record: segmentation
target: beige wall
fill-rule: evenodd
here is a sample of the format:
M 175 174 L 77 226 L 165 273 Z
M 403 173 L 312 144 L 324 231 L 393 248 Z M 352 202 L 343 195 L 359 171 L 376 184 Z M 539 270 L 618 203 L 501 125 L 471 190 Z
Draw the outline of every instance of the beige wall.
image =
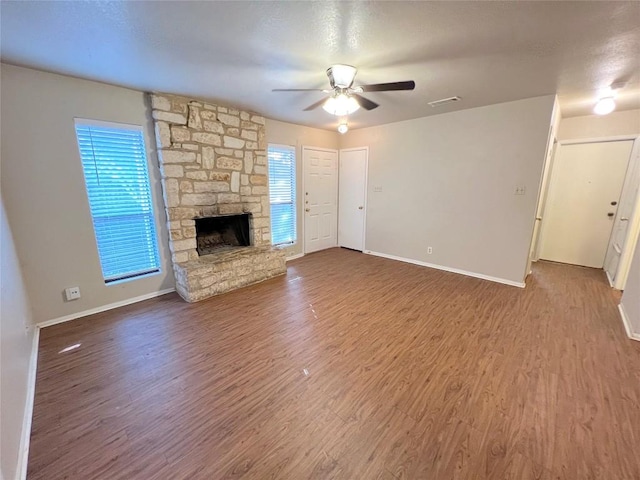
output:
M 373 251 L 519 283 L 524 280 L 535 215 L 536 203 L 554 104 L 554 96 L 545 96 L 351 131 L 341 138 L 340 148 L 370 146 L 367 223 L 365 249 Z M 516 185 L 526 186 L 526 195 L 513 195 Z M 427 246 L 433 246 L 433 254 L 427 255 Z M 375 192 L 374 187 L 382 187 L 382 192 Z
M 629 327 L 636 338 L 640 339 L 640 242 L 637 242 L 626 285 L 621 301 L 623 307 L 630 324 Z
M 33 309 L 33 321 L 40 322 L 123 301 L 173 287 L 174 281 L 169 261 L 166 223 L 153 137 L 145 96 L 143 92 L 2 64 L 1 94 L 2 188 L 8 220 L 11 227 Z M 162 274 L 108 286 L 103 281 L 74 130 L 74 117 L 143 125 L 148 154 L 162 267 Z M 64 287 L 80 286 L 82 298 L 71 302 L 62 301 Z
M 0 344 L 0 392 L 1 396 L 0 409 L 0 442 L 1 446 L 0 461 L 0 476 L 9 479 L 17 478 L 16 473 L 19 467 L 21 439 L 27 394 L 29 367 L 33 344 L 34 328 L 31 324 L 31 309 L 21 273 L 11 231 L 5 214 L 4 201 L 0 205 Z
M 339 135 L 337 132 L 308 127 L 267 119 L 266 122 L 266 138 L 268 143 L 275 144 L 287 145 L 296 147 L 296 170 L 297 192 L 297 224 L 298 242 L 293 246 L 287 249 L 286 254 L 290 256 L 302 253 L 303 241 L 302 219 L 303 211 L 302 171 L 302 147 L 307 146 L 320 147 L 330 149 L 339 149 Z
M 558 140 L 567 140 L 589 138 L 598 138 L 636 134 L 640 134 L 640 110 L 632 110 L 615 112 L 604 116 L 593 115 L 576 117 L 562 118 L 560 124 L 558 136 Z

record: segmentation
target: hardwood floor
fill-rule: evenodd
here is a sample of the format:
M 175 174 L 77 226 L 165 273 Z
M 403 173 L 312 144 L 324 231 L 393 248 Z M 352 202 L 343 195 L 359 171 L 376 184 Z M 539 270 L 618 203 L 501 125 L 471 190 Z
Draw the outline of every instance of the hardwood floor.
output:
M 192 305 L 172 294 L 42 330 L 28 479 L 474 479 L 639 479 L 640 470 L 640 343 L 627 339 L 616 308 L 617 299 L 600 270 L 539 262 L 525 290 L 334 248 L 289 263 L 288 275 Z

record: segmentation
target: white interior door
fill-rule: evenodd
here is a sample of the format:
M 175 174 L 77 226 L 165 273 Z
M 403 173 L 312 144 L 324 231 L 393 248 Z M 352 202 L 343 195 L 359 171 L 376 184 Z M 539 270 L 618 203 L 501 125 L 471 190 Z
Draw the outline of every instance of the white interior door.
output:
M 626 247 L 626 243 L 629 236 L 630 225 L 634 219 L 634 213 L 640 192 L 640 160 L 639 155 L 635 155 L 628 167 L 616 216 L 614 222 L 613 229 L 605 260 L 605 270 L 614 287 L 623 290 L 626 279 L 628 269 L 620 263 L 621 256 Z
M 554 161 L 548 200 L 543 221 L 541 255 L 543 259 L 598 268 L 602 268 L 613 225 L 631 151 L 633 141 L 614 141 L 606 142 L 560 145 Z
M 340 150 L 339 169 L 339 189 L 338 242 L 340 246 L 356 250 L 363 251 L 364 247 L 365 220 L 366 214 L 366 196 L 368 149 L 364 147 L 362 148 Z
M 304 177 L 304 252 L 309 253 L 337 246 L 337 204 L 338 182 L 338 153 L 334 150 L 328 150 L 309 147 L 303 147 Z

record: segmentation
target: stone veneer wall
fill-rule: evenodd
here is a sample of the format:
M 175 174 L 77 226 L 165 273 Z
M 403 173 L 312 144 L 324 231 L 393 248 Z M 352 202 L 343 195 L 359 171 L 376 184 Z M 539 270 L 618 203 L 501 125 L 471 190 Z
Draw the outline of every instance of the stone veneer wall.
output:
M 167 217 L 169 224 L 170 245 L 178 292 L 189 301 L 196 300 L 284 272 L 284 253 L 270 250 L 270 213 L 264 116 L 174 95 L 150 94 Z M 218 289 L 211 278 L 199 278 L 195 273 L 205 276 L 212 272 L 210 267 L 215 260 L 216 254 L 199 257 L 196 248 L 196 232 L 194 218 L 243 212 L 251 212 L 252 245 L 256 254 L 263 257 L 249 260 L 260 273 L 243 271 L 238 274 L 248 278 L 226 283 Z M 225 282 L 231 278 L 226 271 Z M 272 262 L 266 266 L 260 263 Z M 196 293 L 192 290 L 203 290 Z

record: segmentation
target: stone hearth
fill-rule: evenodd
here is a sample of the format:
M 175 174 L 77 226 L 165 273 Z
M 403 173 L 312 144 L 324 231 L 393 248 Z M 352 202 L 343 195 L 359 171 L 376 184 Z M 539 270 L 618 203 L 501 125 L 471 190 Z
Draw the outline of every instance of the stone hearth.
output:
M 176 290 L 188 302 L 196 301 L 279 275 L 286 272 L 284 252 L 270 246 L 270 212 L 264 118 L 253 113 L 168 94 L 151 94 L 152 115 L 154 119 L 165 206 L 168 220 L 169 239 L 176 282 Z M 195 218 L 245 213 L 250 213 L 250 232 L 251 246 L 232 248 L 202 256 L 198 256 L 195 223 Z

